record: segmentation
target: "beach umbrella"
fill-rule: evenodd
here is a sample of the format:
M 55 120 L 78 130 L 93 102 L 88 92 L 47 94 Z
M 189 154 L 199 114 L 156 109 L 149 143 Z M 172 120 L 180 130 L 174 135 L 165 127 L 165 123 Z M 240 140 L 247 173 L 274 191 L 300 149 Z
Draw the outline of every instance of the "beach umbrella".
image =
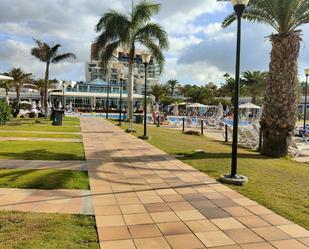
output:
M 185 107 L 190 108 L 206 108 L 209 106 L 198 103 L 191 103 L 193 104 L 189 104 Z
M 240 104 L 239 109 L 261 109 L 261 107 L 251 103 L 246 103 L 241 105 Z

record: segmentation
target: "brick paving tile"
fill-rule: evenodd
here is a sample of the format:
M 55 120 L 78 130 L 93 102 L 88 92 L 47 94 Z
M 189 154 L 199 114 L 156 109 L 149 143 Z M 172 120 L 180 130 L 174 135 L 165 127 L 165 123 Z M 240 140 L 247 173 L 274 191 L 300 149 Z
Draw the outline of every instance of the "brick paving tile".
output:
M 153 237 L 153 238 L 135 239 L 134 241 L 137 249 L 169 249 L 171 248 L 168 243 L 164 237 Z
M 100 241 L 119 240 L 127 239 L 131 239 L 131 236 L 127 227 L 125 226 L 117 226 L 115 227 L 103 227 L 98 231 L 99 239 Z
M 226 234 L 236 242 L 239 244 L 252 243 L 256 242 L 260 242 L 265 241 L 255 233 L 250 230 L 250 229 L 245 228 L 243 229 L 237 229 L 229 230 L 225 231 Z
M 185 234 L 189 233 L 190 234 L 192 233 L 188 228 L 183 222 L 167 222 L 165 223 L 159 223 L 158 226 L 164 236 L 180 234 Z
M 202 232 L 216 231 L 220 229 L 208 220 L 202 219 L 204 220 L 185 221 L 186 225 L 195 233 Z
M 190 210 L 195 208 L 190 204 L 191 203 L 186 202 L 171 202 L 173 203 L 168 203 L 168 205 L 173 211 L 177 211 Z
M 163 222 L 169 222 L 178 221 L 180 220 L 176 215 L 174 212 L 170 211 L 168 212 L 160 212 L 150 213 L 150 215 L 154 221 L 154 222 L 158 223 Z
M 251 228 L 256 227 L 265 227 L 271 225 L 259 217 L 254 215 L 250 215 L 250 216 L 237 217 L 235 216 L 236 219 L 245 225 Z
M 241 248 L 246 249 L 275 249 L 275 247 L 273 247 L 270 243 L 266 242 L 262 242 L 258 243 L 252 243 L 241 245 Z
M 206 247 L 213 247 L 218 246 L 231 245 L 236 244 L 233 240 L 229 238 L 226 234 L 221 231 L 212 231 L 208 232 L 202 232 L 196 233 L 196 236 L 204 243 Z
M 118 249 L 122 248 L 129 249 L 136 249 L 136 248 L 132 240 L 116 240 L 114 241 L 106 241 L 100 242 L 100 248 L 103 249 Z
M 307 238 L 298 238 L 298 240 L 309 248 L 309 237 L 305 237 Z
M 289 239 L 290 237 L 289 235 L 283 232 L 277 228 L 275 227 L 261 227 L 257 228 L 252 228 L 252 230 L 258 234 L 260 236 L 266 240 L 270 241 L 277 240 Z
M 308 247 L 294 239 L 289 239 L 291 240 L 287 240 L 273 241 L 271 242 L 276 248 L 281 249 L 308 249 Z
M 155 237 L 162 236 L 162 235 L 157 225 L 153 224 L 147 224 L 143 225 L 133 225 L 129 226 L 129 229 L 131 234 L 134 239 L 140 238 Z
M 230 217 L 231 218 L 223 218 L 215 219 L 211 219 L 211 223 L 212 222 L 222 230 L 226 230 L 237 229 L 245 228 L 245 226 L 243 225 L 238 221 L 234 218 Z
M 204 246 L 199 239 L 198 239 L 192 234 L 180 234 L 178 235 L 174 235 L 166 236 L 166 238 L 173 249 L 195 249 L 204 248 Z
M 307 231 L 281 217 L 264 207 L 216 181 L 205 174 L 180 161 L 145 142 L 125 133 L 121 129 L 98 118 L 81 118 L 81 128 L 82 132 L 89 178 L 101 249 L 117 249 L 121 248 L 130 249 L 200 248 L 223 249 L 254 249 L 287 248 L 286 244 L 292 249 L 304 248 L 309 242 Z M 56 209 L 58 204 L 66 204 L 69 212 L 68 204 L 76 208 L 82 204 L 81 200 L 63 202 L 49 199 L 50 209 Z M 31 196 L 33 192 L 28 192 L 15 198 L 19 200 L 28 199 L 34 202 L 41 198 L 38 194 Z M 0 197 L 0 208 L 8 208 L 8 203 L 3 203 Z M 7 191 L 7 196 L 13 196 L 14 192 Z

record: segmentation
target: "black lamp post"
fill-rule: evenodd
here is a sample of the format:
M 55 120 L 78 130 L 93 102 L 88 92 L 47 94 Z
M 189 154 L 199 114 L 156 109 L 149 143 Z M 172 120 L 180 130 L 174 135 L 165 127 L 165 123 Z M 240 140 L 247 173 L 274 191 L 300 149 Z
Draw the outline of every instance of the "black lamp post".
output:
M 307 95 L 308 85 L 309 69 L 305 69 L 304 71 L 306 76 L 306 80 L 305 93 L 305 98 L 304 113 L 304 126 L 303 128 L 305 133 L 306 129 L 306 125 L 307 111 Z
M 65 91 L 64 93 L 65 89 L 65 86 L 63 81 L 62 86 L 62 90 L 63 96 L 62 97 L 62 101 L 63 105 L 62 103 L 62 108 L 64 111 L 65 107 Z
M 235 85 L 234 109 L 233 132 L 232 152 L 231 175 L 224 175 L 220 178 L 222 182 L 238 185 L 243 185 L 248 179 L 244 176 L 237 175 L 237 155 L 238 133 L 238 124 L 239 120 L 238 118 L 239 108 L 240 74 L 240 62 L 241 40 L 241 21 L 243 13 L 245 9 L 248 4 L 249 0 L 231 0 L 232 5 L 233 3 L 234 8 L 237 18 L 237 36 L 236 59 Z
M 120 92 L 119 107 L 119 122 L 118 126 L 122 126 L 122 98 L 123 84 L 124 76 L 122 73 L 120 76 Z
M 108 84 L 107 89 L 107 93 L 106 108 L 106 119 L 110 118 L 109 117 L 109 100 L 110 86 L 110 80 L 108 76 L 107 81 Z
M 145 76 L 144 93 L 144 132 L 143 136 L 138 137 L 145 140 L 149 139 L 149 136 L 147 134 L 147 70 L 151 57 L 151 55 L 150 54 L 145 52 L 145 53 L 142 54 L 142 61 L 144 65 L 145 69 Z

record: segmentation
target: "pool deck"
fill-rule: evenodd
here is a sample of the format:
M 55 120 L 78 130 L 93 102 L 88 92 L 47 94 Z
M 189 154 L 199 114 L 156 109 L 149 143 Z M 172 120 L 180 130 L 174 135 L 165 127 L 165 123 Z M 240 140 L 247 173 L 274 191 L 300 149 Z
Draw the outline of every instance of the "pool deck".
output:
M 212 178 L 143 141 L 125 133 L 119 128 L 99 118 L 81 118 L 81 125 L 89 174 L 92 198 L 101 249 L 116 249 L 120 248 L 133 249 L 160 249 L 169 248 L 186 249 L 201 248 L 224 249 L 302 249 L 309 248 L 309 231 L 276 214 L 270 210 L 247 198 L 235 191 L 217 182 Z

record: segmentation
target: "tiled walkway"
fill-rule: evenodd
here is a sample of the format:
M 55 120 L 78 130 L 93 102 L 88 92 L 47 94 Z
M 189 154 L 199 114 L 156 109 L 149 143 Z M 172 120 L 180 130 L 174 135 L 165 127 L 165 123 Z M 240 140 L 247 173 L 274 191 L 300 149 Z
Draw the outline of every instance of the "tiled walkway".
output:
M 145 142 L 125 133 L 118 128 L 100 119 L 92 118 L 81 118 L 81 124 L 85 149 L 89 172 L 91 189 L 101 249 L 156 249 L 173 248 L 182 249 L 203 248 L 226 249 L 268 249 L 272 248 L 285 249 L 303 249 L 309 247 L 309 231 L 277 215 L 264 207 L 215 181 L 206 175 L 179 161 Z
M 90 192 L 89 190 L 48 190 L 26 189 L 17 189 L 7 188 L 9 189 L 0 188 L 0 210 L 11 210 L 29 212 L 56 213 L 75 214 L 79 214 L 92 215 L 93 211 Z

